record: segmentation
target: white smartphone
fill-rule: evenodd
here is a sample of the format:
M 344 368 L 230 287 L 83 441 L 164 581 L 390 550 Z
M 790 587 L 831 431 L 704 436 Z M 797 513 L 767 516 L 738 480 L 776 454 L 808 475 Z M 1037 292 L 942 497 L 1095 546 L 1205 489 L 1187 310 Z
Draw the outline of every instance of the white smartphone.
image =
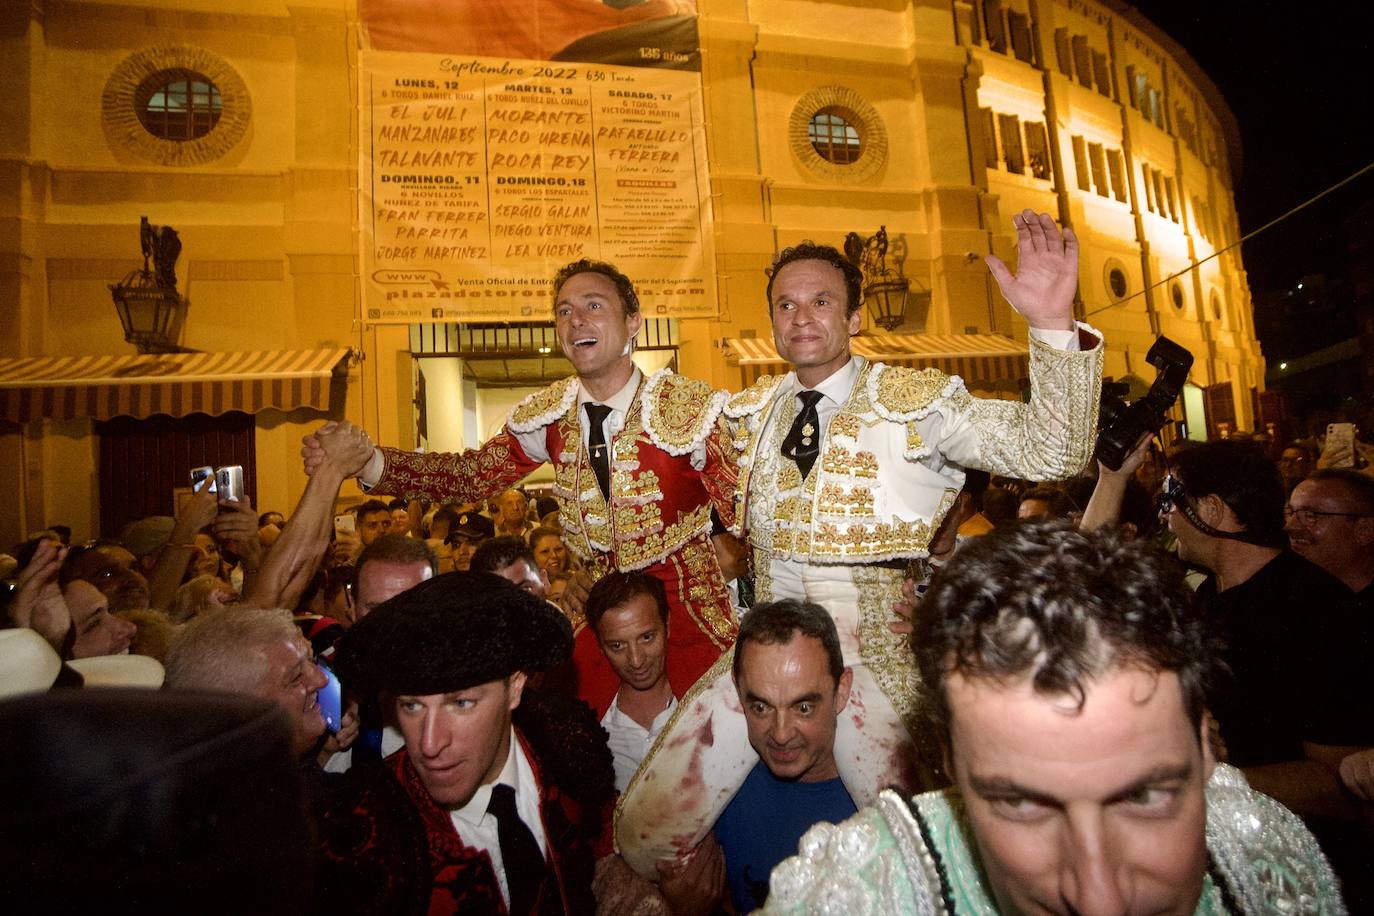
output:
M 334 516 L 334 528 L 336 536 L 354 536 L 356 529 L 356 519 L 353 513 L 346 513 Z
M 1344 456 L 1332 466 L 1344 467 L 1355 467 L 1355 427 L 1353 423 L 1344 422 L 1328 424 L 1324 451 L 1332 451 Z
M 243 470 L 242 466 L 226 466 L 220 468 L 215 472 L 217 491 L 221 499 L 237 502 L 242 502 L 245 497 Z

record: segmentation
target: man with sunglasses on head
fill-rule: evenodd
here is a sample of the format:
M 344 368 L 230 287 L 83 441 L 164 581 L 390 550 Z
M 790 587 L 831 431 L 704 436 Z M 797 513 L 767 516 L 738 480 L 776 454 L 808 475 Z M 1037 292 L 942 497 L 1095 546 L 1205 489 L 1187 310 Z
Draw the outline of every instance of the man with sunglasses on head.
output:
M 1374 743 L 1374 680 L 1350 590 L 1342 582 L 1288 548 L 1284 486 L 1275 464 L 1250 442 L 1216 441 L 1186 448 L 1174 454 L 1160 503 L 1183 560 L 1212 573 L 1197 594 L 1222 625 L 1228 641 L 1224 659 L 1231 674 L 1212 707 L 1229 762 L 1243 770 L 1252 787 L 1275 798 L 1308 820 L 1341 873 L 1345 850 L 1362 855 L 1353 825 L 1362 817 L 1361 803 L 1343 789 L 1339 774 L 1340 760 Z

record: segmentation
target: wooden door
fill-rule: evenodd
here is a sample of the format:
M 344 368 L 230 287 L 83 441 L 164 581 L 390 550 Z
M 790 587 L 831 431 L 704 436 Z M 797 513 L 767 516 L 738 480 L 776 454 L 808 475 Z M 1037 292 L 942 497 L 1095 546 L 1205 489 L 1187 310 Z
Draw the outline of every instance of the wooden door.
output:
M 190 468 L 205 466 L 243 465 L 245 494 L 256 507 L 255 428 L 253 415 L 234 411 L 218 417 L 200 414 L 176 418 L 161 415 L 145 419 L 121 417 L 95 424 L 100 444 L 99 473 L 100 507 L 100 529 L 103 535 L 115 536 L 126 523 L 150 515 L 175 515 L 174 489 L 188 487 Z

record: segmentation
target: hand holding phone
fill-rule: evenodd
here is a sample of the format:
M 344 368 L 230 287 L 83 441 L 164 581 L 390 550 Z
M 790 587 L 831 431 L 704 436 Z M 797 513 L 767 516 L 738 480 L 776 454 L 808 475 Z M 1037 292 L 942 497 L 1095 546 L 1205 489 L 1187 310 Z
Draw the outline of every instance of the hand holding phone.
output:
M 190 478 L 193 491 L 198 492 L 202 492 L 202 485 L 208 480 L 209 492 L 216 492 L 215 469 L 210 466 L 204 466 L 191 469 L 190 474 Z
M 242 466 L 234 465 L 219 468 L 215 473 L 216 485 L 220 499 L 236 502 L 242 502 L 245 497 L 243 474 Z
M 1328 425 L 1325 446 L 1323 450 L 1323 466 L 1353 468 L 1356 464 L 1355 439 L 1355 424 L 1348 423 L 1332 423 Z

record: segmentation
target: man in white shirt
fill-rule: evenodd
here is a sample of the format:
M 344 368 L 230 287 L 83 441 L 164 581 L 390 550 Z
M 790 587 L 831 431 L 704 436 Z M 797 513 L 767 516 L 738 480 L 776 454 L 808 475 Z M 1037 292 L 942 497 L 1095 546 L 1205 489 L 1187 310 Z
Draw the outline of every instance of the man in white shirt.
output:
M 556 607 L 492 575 L 454 573 L 423 582 L 380 606 L 351 629 L 339 644 L 336 665 L 343 683 L 392 698 L 406 747 L 384 761 L 375 779 L 351 797 L 338 799 L 320 819 L 321 857 L 317 884 L 320 907 L 352 912 L 489 912 L 565 914 L 591 912 L 594 850 L 613 791 L 610 757 L 591 711 L 570 698 L 526 689 L 526 673 L 544 670 L 568 658 L 571 642 L 570 626 Z
M 602 717 L 601 726 L 606 729 L 614 762 L 616 790 L 623 792 L 678 704 L 667 678 L 668 607 L 661 581 L 642 572 L 611 573 L 592 586 L 585 609 L 588 626 L 596 635 L 598 644 L 621 684 Z
M 835 745 L 840 774 L 856 803 L 868 804 L 883 785 L 918 790 L 940 784 L 940 749 L 924 726 L 910 651 L 890 628 L 908 565 L 929 555 L 932 538 L 962 489 L 965 466 L 1035 480 L 1068 478 L 1085 466 L 1093 451 L 1102 360 L 1101 337 L 1072 318 L 1078 278 L 1077 240 L 1069 228 L 1061 233 L 1051 216 L 1025 211 L 1014 218 L 1018 239 L 1017 273 L 991 255 L 987 264 L 1007 300 L 1029 323 L 1030 403 L 973 398 L 959 378 L 938 371 L 872 363 L 851 353 L 850 338 L 861 330 L 864 277 L 859 267 L 832 247 L 805 242 L 780 252 L 770 270 L 767 291 L 775 344 L 794 369 L 783 377 L 766 377 L 731 399 L 724 409 L 741 452 L 735 519 L 753 547 L 758 602 L 793 598 L 822 605 L 834 616 L 846 666 L 853 668 L 852 705 L 864 712 L 841 717 Z M 650 877 L 659 859 L 681 857 L 707 833 L 753 765 L 728 668 L 720 666 L 686 696 L 652 763 L 659 778 L 630 787 L 616 823 L 620 851 L 637 872 Z

